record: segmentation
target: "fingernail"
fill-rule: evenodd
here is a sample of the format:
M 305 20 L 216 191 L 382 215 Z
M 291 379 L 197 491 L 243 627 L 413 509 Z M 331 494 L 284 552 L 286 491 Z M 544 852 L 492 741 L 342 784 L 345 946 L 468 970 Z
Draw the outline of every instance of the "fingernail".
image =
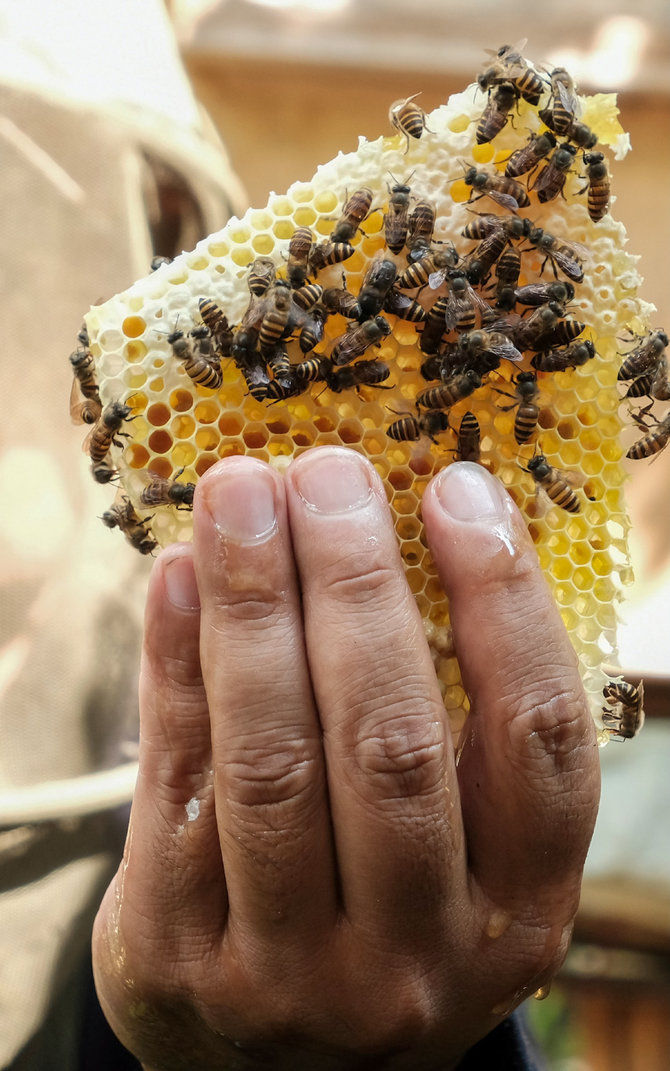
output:
M 223 538 L 244 545 L 252 545 L 264 542 L 274 533 L 277 527 L 274 484 L 271 476 L 259 463 L 250 463 L 246 461 L 237 469 L 231 468 L 218 474 L 206 484 L 206 501 L 218 531 Z
M 191 555 L 182 555 L 168 561 L 165 567 L 165 586 L 168 599 L 172 605 L 179 609 L 187 609 L 194 610 L 200 608 L 200 600 Z
M 321 448 L 304 455 L 295 464 L 292 476 L 299 494 L 309 509 L 325 514 L 339 514 L 359 509 L 371 499 L 373 493 L 368 469 L 365 460 L 352 450 Z
M 501 484 L 482 467 L 472 462 L 462 462 L 445 467 L 437 476 L 434 483 L 435 495 L 445 512 L 458 521 L 468 523 L 476 523 L 480 521 L 497 521 L 508 520 L 510 515 L 510 501 Z

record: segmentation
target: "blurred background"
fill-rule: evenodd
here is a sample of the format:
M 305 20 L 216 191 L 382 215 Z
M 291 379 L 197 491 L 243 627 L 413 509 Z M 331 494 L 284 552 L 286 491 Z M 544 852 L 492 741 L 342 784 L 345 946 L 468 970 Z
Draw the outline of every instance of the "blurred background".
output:
M 658 308 L 654 326 L 670 329 L 668 266 L 670 255 L 670 8 L 666 0 L 615 3 L 607 0 L 540 5 L 534 0 L 473 0 L 469 5 L 446 0 L 147 0 L 118 4 L 108 20 L 94 16 L 101 4 L 67 0 L 56 6 L 31 0 L 34 19 L 30 32 L 20 24 L 19 6 L 0 0 L 0 26 L 5 38 L 3 78 L 29 86 L 46 54 L 61 86 L 85 108 L 98 99 L 124 115 L 144 97 L 153 101 L 146 124 L 136 115 L 134 135 L 143 144 L 141 181 L 144 212 L 129 240 L 137 245 L 137 275 L 145 274 L 151 254 L 175 255 L 248 203 L 263 206 L 269 193 L 310 177 L 320 162 L 355 148 L 360 135 L 373 139 L 389 132 L 387 113 L 391 102 L 421 92 L 420 103 L 428 111 L 474 80 L 489 49 L 527 39 L 526 54 L 541 66 L 567 66 L 584 92 L 618 92 L 622 124 L 630 134 L 633 151 L 615 167 L 613 214 L 627 225 L 630 249 L 639 255 L 644 297 Z M 667 1071 L 670 1066 L 670 858 L 666 835 L 670 798 L 667 764 L 670 740 L 670 447 L 652 463 L 630 462 L 629 500 L 633 526 L 632 552 L 636 578 L 621 622 L 621 666 L 632 681 L 645 677 L 647 724 L 637 741 L 609 745 L 603 753 L 603 802 L 589 862 L 573 948 L 547 1000 L 530 1003 L 529 1016 L 551 1059 L 551 1071 Z M 85 308 L 131 283 L 125 265 L 93 258 L 70 330 L 72 343 Z M 240 184 L 228 177 L 225 199 L 217 188 L 217 153 L 209 154 L 202 130 L 221 138 Z M 198 138 L 185 137 L 169 158 L 161 150 L 161 124 L 167 117 L 184 130 L 198 125 Z M 13 147 L 21 146 L 20 130 L 0 116 L 0 136 Z M 18 54 L 13 46 L 22 33 L 31 47 Z M 187 77 L 206 115 L 188 98 Z M 64 358 L 72 345 L 59 340 Z M 25 55 L 36 57 L 34 73 Z

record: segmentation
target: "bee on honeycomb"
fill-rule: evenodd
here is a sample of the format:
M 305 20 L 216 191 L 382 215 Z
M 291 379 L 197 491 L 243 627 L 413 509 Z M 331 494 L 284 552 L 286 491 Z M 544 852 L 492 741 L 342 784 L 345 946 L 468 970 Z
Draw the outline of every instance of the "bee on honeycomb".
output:
M 663 349 L 650 329 L 652 308 L 637 295 L 640 278 L 622 226 L 610 214 L 609 173 L 603 149 L 620 159 L 629 148 L 612 95 L 567 99 L 556 87 L 563 83 L 526 62 L 512 75 L 503 49 L 494 64 L 481 73 L 477 83 L 436 109 L 408 136 L 401 127 L 319 167 L 315 175 L 243 216 L 87 314 L 85 322 L 102 413 L 128 411 L 110 440 L 93 427 L 93 441 L 110 441 L 105 458 L 94 458 L 140 518 L 147 537 L 160 545 L 191 538 L 192 485 L 220 458 L 246 453 L 282 469 L 299 453 L 316 444 L 342 444 L 369 457 L 384 480 L 408 580 L 420 608 L 453 730 L 460 730 L 469 707 L 451 642 L 449 609 L 423 535 L 418 506 L 424 489 L 435 472 L 468 454 L 500 479 L 524 514 L 547 579 L 575 646 L 602 744 L 613 731 L 603 719 L 604 662 L 616 662 L 617 603 L 632 574 L 628 563 L 619 372 L 623 363 L 652 349 L 656 360 L 641 363 L 652 402 L 632 417 L 653 445 L 630 455 L 640 457 L 660 449 L 667 425 L 653 409 L 668 382 Z M 147 506 L 146 485 L 173 486 L 176 479 L 191 489 Z M 511 84 L 511 95 L 489 123 L 496 88 Z M 564 138 L 562 155 L 555 158 L 556 134 Z M 390 188 L 388 174 L 409 176 Z

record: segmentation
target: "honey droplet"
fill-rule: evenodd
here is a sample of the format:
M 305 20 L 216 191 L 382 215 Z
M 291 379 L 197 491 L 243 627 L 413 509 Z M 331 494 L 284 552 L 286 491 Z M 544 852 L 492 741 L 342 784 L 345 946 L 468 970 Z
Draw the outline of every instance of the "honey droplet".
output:
M 512 921 L 512 917 L 510 913 L 497 908 L 490 914 L 485 930 L 486 936 L 492 940 L 500 938 L 508 929 Z
M 542 986 L 533 994 L 533 998 L 539 1001 L 546 999 L 549 995 L 551 991 L 551 983 L 547 983 L 546 985 Z

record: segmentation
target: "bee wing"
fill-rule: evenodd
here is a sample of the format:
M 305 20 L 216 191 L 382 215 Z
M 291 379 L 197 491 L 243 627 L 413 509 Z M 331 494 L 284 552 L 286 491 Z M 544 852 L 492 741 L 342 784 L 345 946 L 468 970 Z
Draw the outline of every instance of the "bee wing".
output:
M 468 297 L 482 316 L 487 316 L 490 311 L 490 307 L 482 296 L 470 286 L 468 285 L 467 292 Z
M 555 471 L 559 475 L 572 487 L 584 487 L 588 479 L 585 475 L 574 470 L 565 470 L 557 468 Z
M 513 344 L 508 338 L 503 341 L 497 342 L 490 347 L 490 351 L 496 356 L 512 361 L 517 362 L 523 360 L 523 355 Z
M 92 423 L 92 421 L 83 419 L 83 407 L 85 407 L 86 399 L 81 392 L 79 381 L 76 376 L 72 382 L 72 389 L 70 393 L 70 416 L 73 424 L 79 424 Z
M 576 118 L 580 116 L 582 111 L 581 104 L 574 90 L 566 86 L 564 82 L 557 80 L 556 87 L 562 106 Z
M 488 190 L 487 192 L 489 197 L 502 206 L 507 208 L 515 212 L 519 209 L 519 204 L 515 198 L 511 195 L 498 190 Z
M 436 290 L 444 283 L 445 279 L 444 270 L 439 270 L 428 275 L 428 283 L 431 289 Z
M 550 186 L 554 179 L 555 173 L 555 169 L 551 162 L 546 164 L 535 178 L 529 188 L 540 192 Z
M 98 423 L 98 421 L 93 425 L 88 433 L 85 438 L 82 444 L 82 451 L 87 454 L 90 454 L 90 450 L 92 439 Z

